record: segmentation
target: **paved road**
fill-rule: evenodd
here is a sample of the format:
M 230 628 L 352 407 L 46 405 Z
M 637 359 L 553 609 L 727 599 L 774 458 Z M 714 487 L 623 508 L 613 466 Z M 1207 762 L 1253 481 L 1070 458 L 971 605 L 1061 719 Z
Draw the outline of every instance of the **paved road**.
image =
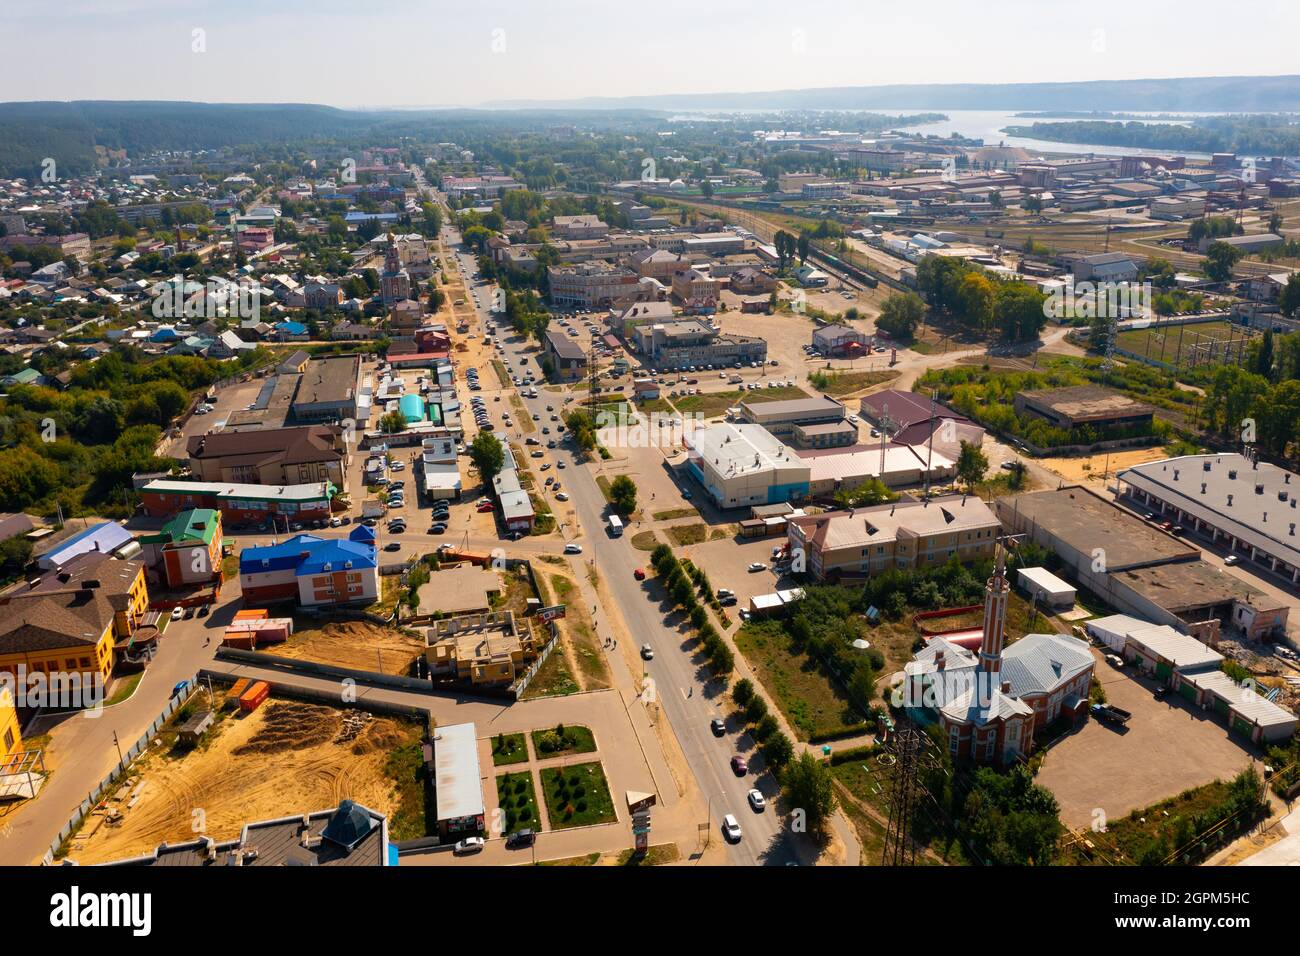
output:
M 583 464 L 567 441 L 546 453 L 551 461 L 565 461 L 568 477 L 565 483 L 580 526 L 586 533 L 575 538 L 584 548 L 583 558 L 594 563 L 607 583 L 630 634 L 654 648 L 654 659 L 645 664 L 661 712 L 667 718 L 709 806 L 710 840 L 719 840 L 722 817 L 729 812 L 740 820 L 744 834 L 739 844 L 730 848 L 730 862 L 743 865 L 797 863 L 795 841 L 781 828 L 782 820 L 772 805 L 760 815 L 750 809 L 745 795 L 756 786 L 771 801 L 779 789 L 770 774 L 751 772 L 741 779 L 733 773 L 728 762 L 735 753 L 754 759 L 755 745 L 753 739 L 731 727 L 723 738 L 715 737 L 708 726 L 713 717 L 723 715 L 718 703 L 722 688 L 708 680 L 708 672 L 698 656 L 683 649 L 683 635 L 664 622 L 665 606 L 651 596 L 654 582 L 636 582 L 633 573 L 649 556 L 631 547 L 627 538 L 611 538 L 603 531 L 606 505 L 591 468 Z M 532 366 L 536 354 L 526 342 L 508 331 L 503 340 L 505 357 L 513 369 L 525 355 Z M 545 405 L 558 403 L 555 395 L 541 390 L 537 399 L 522 399 L 530 412 L 549 418 Z M 485 310 L 480 312 L 480 333 L 492 330 L 492 323 Z M 459 235 L 449 230 L 449 244 L 459 244 Z M 479 300 L 491 302 L 491 290 Z M 457 257 L 462 266 L 468 259 L 460 253 Z

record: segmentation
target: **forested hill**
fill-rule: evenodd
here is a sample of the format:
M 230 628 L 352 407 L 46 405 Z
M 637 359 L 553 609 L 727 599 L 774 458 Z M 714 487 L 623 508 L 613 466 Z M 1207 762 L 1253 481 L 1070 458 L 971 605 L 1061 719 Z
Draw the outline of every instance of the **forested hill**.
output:
M 378 116 L 306 104 L 220 104 L 138 101 L 124 102 L 78 101 L 0 103 L 0 171 L 11 175 L 32 174 L 46 156 L 55 158 L 65 175 L 83 174 L 94 167 L 96 146 L 135 153 L 155 149 L 200 150 L 247 144 L 263 144 L 344 135 L 376 122 Z
M 29 176 L 39 174 L 42 159 L 53 156 L 61 175 L 80 175 L 94 169 L 97 148 L 126 151 L 135 156 L 154 150 L 202 150 L 241 146 L 259 147 L 316 140 L 345 141 L 356 145 L 406 135 L 427 141 L 458 140 L 507 126 L 513 133 L 545 129 L 557 123 L 599 120 L 612 128 L 636 125 L 659 115 L 646 110 L 610 110 L 594 111 L 430 109 L 426 110 L 346 110 L 313 104 L 219 104 L 167 101 L 0 102 L 0 175 Z

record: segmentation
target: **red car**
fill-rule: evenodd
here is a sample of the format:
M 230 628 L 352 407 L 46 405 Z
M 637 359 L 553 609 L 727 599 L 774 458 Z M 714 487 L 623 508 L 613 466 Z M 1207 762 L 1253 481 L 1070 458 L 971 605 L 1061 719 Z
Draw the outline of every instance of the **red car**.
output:
M 738 776 L 744 776 L 748 771 L 747 761 L 741 755 L 736 755 L 731 758 L 731 767 L 734 773 Z
M 486 513 L 494 510 L 494 506 L 489 502 L 480 504 L 476 508 L 477 513 Z
M 634 569 L 634 578 L 639 581 L 645 580 L 646 575 L 644 570 L 640 568 Z

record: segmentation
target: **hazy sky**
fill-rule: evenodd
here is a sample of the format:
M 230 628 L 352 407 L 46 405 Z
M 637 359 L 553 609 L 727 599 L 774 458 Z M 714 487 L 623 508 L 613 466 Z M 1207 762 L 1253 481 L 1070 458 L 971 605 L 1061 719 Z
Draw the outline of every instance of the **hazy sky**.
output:
M 1299 72 L 1294 47 L 1300 31 L 1300 0 L 1238 0 L 1230 4 L 1205 0 L 912 0 L 641 0 L 157 0 L 0 0 L 0 98 L 7 100 L 132 99 L 325 103 L 340 106 L 473 105 L 497 99 L 742 91 L 892 83 L 1052 81 Z

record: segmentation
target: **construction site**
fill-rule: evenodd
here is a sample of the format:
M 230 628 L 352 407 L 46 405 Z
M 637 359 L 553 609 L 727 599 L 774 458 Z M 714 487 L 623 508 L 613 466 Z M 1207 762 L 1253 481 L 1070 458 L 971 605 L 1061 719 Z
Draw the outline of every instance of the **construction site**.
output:
M 219 840 L 236 838 L 245 823 L 335 806 L 347 798 L 391 817 L 397 814 L 401 800 L 399 782 L 388 772 L 393 753 L 420 743 L 425 729 L 419 723 L 353 710 L 270 697 L 250 712 L 228 705 L 235 695 L 216 688 L 214 719 L 196 740 L 186 737 L 182 728 L 205 715 L 208 691 L 204 687 L 162 730 L 120 784 L 95 807 L 64 847 L 67 857 L 85 865 L 121 860 L 152 852 L 161 843 L 183 842 L 204 834 Z

